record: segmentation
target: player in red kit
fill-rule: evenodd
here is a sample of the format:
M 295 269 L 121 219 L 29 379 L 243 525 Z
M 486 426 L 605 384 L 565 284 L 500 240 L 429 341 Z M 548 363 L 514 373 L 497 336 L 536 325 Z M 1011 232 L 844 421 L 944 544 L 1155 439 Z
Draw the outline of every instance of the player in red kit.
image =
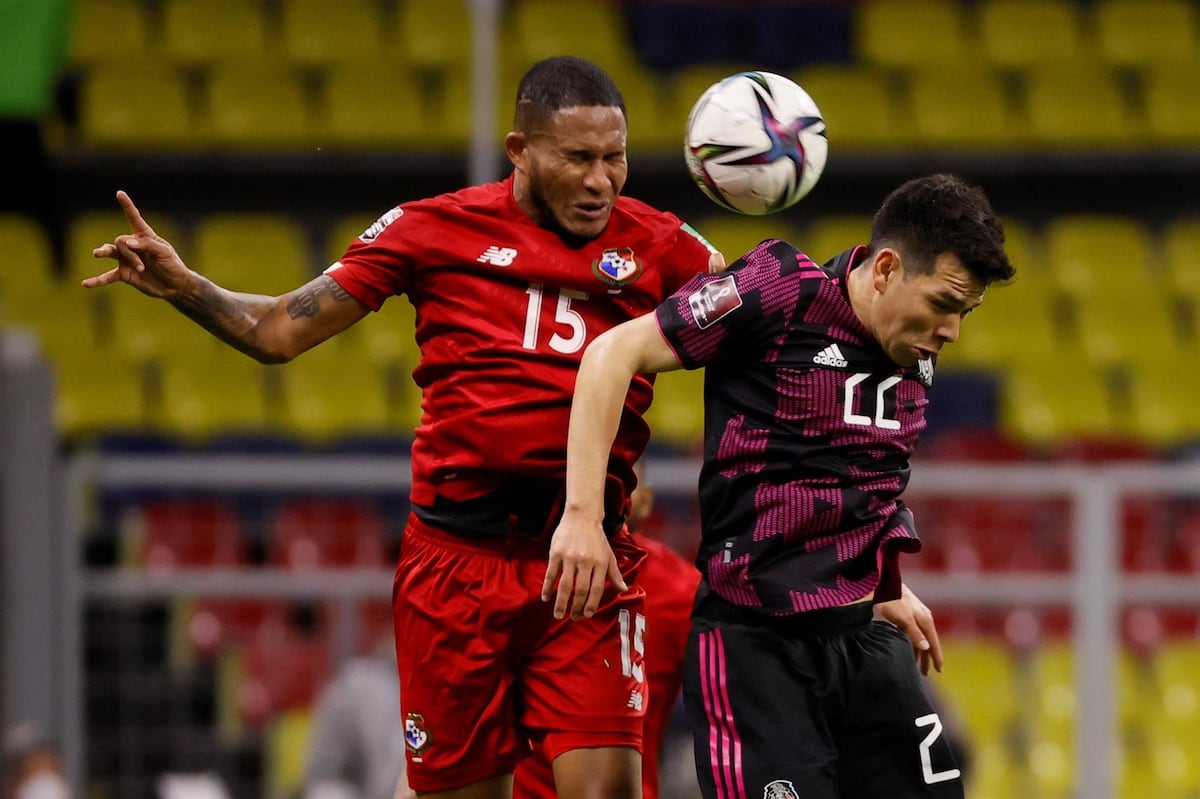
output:
M 695 566 L 663 542 L 637 531 L 638 523 L 650 513 L 654 492 L 644 483 L 644 475 L 639 463 L 637 474 L 639 482 L 631 497 L 631 510 L 628 522 L 637 544 L 647 551 L 647 556 L 637 579 L 646 590 L 645 607 L 646 630 L 643 636 L 645 651 L 645 679 L 649 692 L 643 730 L 642 799 L 657 799 L 659 792 L 658 766 L 665 735 L 681 690 L 683 658 L 690 626 L 690 613 L 700 576 Z M 536 750 L 518 765 L 514 779 L 514 799 L 553 799 L 557 796 L 551 762 L 541 750 Z
M 133 231 L 95 249 L 95 257 L 116 259 L 116 267 L 83 283 L 90 288 L 121 281 L 169 302 L 229 344 L 265 363 L 284 363 L 354 324 L 393 295 L 405 294 L 417 310 L 415 334 L 423 355 L 413 375 L 422 392 L 422 417 L 412 450 L 412 512 L 401 545 L 394 587 L 395 627 L 410 784 L 418 793 L 465 799 L 508 797 L 516 764 L 536 745 L 552 760 L 560 797 L 637 797 L 645 692 L 641 640 L 644 594 L 635 577 L 644 555 L 625 527 L 636 462 L 649 436 L 642 415 L 651 400 L 651 382 L 639 376 L 631 384 L 608 466 L 603 544 L 590 543 L 589 562 L 601 564 L 585 590 L 598 599 L 585 618 L 573 621 L 556 614 L 544 585 L 550 536 L 562 511 L 567 427 L 576 370 L 585 346 L 604 330 L 650 311 L 694 275 L 724 265 L 721 257 L 676 217 L 619 195 L 627 177 L 625 108 L 618 89 L 601 69 L 581 59 L 558 57 L 533 65 L 518 87 L 514 129 L 504 141 L 514 172 L 505 180 L 395 207 L 364 232 L 324 274 L 296 290 L 277 297 L 232 293 L 187 268 L 170 244 L 154 233 L 125 193 L 117 194 Z

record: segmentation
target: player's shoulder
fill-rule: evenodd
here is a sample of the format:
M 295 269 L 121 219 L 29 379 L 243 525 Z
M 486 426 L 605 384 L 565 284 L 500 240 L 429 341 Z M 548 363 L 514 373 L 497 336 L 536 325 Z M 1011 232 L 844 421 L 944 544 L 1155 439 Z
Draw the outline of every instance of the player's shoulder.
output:
M 680 230 L 683 226 L 683 221 L 674 213 L 657 208 L 645 202 L 631 197 L 619 196 L 614 207 L 614 217 L 620 226 L 644 228 L 660 234 L 665 231 Z
M 456 190 L 408 202 L 401 205 L 403 209 L 417 211 L 426 210 L 440 212 L 453 212 L 472 213 L 482 210 L 492 212 L 503 203 L 509 181 L 500 181 L 469 186 Z

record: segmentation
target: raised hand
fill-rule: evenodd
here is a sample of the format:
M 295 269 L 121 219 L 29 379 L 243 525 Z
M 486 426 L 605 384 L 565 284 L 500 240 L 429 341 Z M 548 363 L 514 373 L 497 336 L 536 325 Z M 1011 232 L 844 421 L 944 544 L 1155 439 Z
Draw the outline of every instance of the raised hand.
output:
M 113 242 L 102 244 L 93 250 L 94 258 L 115 260 L 118 264 L 107 272 L 82 280 L 82 287 L 95 288 L 118 282 L 127 283 L 150 297 L 173 299 L 185 291 L 193 275 L 179 257 L 170 243 L 157 234 L 141 215 L 129 195 L 123 191 L 118 191 L 116 197 L 130 225 L 131 233 L 117 236 Z

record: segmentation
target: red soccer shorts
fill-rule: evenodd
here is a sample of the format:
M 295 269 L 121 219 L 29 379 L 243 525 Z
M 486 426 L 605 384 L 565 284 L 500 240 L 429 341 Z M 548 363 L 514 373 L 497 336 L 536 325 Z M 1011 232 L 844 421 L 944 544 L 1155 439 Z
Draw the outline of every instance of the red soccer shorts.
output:
M 534 742 L 544 747 L 549 760 L 571 749 L 612 746 L 641 747 L 646 697 L 643 657 L 643 589 L 634 585 L 625 595 L 608 588 L 594 617 L 575 621 L 553 619 L 553 602 L 542 602 L 540 593 L 547 562 L 545 541 L 461 537 L 441 532 L 411 516 L 402 541 L 393 592 L 396 643 L 404 720 L 409 784 L 418 792 L 449 790 L 513 771 Z M 645 554 L 624 530 L 611 540 L 623 576 L 632 585 Z

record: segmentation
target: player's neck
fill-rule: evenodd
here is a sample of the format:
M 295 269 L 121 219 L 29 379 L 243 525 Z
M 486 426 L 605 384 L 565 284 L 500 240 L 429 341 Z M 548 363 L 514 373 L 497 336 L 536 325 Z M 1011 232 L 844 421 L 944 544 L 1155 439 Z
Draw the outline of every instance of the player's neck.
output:
M 846 276 L 847 286 L 847 294 L 852 310 L 860 322 L 874 335 L 871 310 L 873 306 L 874 288 L 871 278 L 871 270 L 869 261 L 864 261 L 849 269 Z

